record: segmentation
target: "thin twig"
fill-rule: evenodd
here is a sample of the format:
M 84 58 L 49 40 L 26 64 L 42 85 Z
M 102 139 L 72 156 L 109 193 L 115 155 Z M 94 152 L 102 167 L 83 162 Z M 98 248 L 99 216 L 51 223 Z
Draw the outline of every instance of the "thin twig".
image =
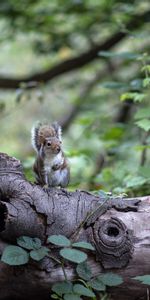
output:
M 58 259 L 52 255 L 49 254 L 48 257 L 49 257 L 61 265 L 62 270 L 64 275 L 65 281 L 68 281 L 67 275 L 65 270 L 64 263 L 64 262 Z

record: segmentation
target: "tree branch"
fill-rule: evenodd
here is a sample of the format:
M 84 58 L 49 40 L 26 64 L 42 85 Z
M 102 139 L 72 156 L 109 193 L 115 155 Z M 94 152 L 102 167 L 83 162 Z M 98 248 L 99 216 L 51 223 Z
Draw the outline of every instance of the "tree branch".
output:
M 96 248 L 96 252 L 88 252 L 88 263 L 92 270 L 92 277 L 113 270 L 116 274 L 120 274 L 123 278 L 123 284 L 116 288 L 111 288 L 112 299 L 116 299 L 116 296 L 123 300 L 134 300 L 143 295 L 147 287 L 142 285 L 131 278 L 137 275 L 144 275 L 149 273 L 150 263 L 150 254 L 149 250 L 150 244 L 149 237 L 150 227 L 148 222 L 150 215 L 149 196 L 139 199 L 115 199 L 111 198 L 107 201 L 97 196 L 84 191 L 69 192 L 65 190 L 61 189 L 52 188 L 46 191 L 41 187 L 26 181 L 22 173 L 22 167 L 19 161 L 5 154 L 0 153 L 0 160 L 0 255 L 7 244 L 14 244 L 15 246 L 17 237 L 24 235 L 32 237 L 37 237 L 41 239 L 43 244 L 50 248 L 50 255 L 39 262 L 33 262 L 32 260 L 26 265 L 16 267 L 10 266 L 0 262 L 0 300 L 8 298 L 23 299 L 28 299 L 45 300 L 50 299 L 50 290 L 53 283 L 64 280 L 64 274 L 58 263 L 58 248 L 51 245 L 47 245 L 47 236 L 54 234 L 63 234 L 70 238 L 76 236 L 79 241 L 87 241 L 93 244 Z M 75 265 L 68 262 L 64 264 L 64 269 L 69 281 L 76 278 L 75 271 Z M 50 256 L 56 257 L 56 263 L 50 257 Z M 13 289 L 10 283 L 13 283 Z
M 41 82 L 45 82 L 45 83 L 62 74 L 75 70 L 84 66 L 97 58 L 98 58 L 98 53 L 101 51 L 106 51 L 110 49 L 118 43 L 124 38 L 128 35 L 128 31 L 124 31 L 124 32 L 121 31 L 114 34 L 103 43 L 98 44 L 87 51 L 83 53 L 76 57 L 66 60 L 47 70 L 39 73 L 28 76 L 27 76 L 20 78 L 9 78 L 11 77 L 0 78 L 0 88 L 7 89 L 14 89 L 18 88 L 21 83 L 24 82 L 28 83 L 28 82 L 32 81 Z M 127 30 L 131 30 L 138 29 L 143 23 L 149 17 L 150 11 L 148 11 L 144 13 L 139 15 L 135 15 L 131 21 L 126 25 Z

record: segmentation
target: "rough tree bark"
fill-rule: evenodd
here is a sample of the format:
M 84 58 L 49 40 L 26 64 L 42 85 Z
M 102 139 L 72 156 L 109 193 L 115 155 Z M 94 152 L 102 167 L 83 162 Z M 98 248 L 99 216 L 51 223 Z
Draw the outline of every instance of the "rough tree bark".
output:
M 122 300 L 147 299 L 147 286 L 139 283 L 131 278 L 137 275 L 144 275 L 150 273 L 150 223 L 148 222 L 150 215 L 150 197 L 145 197 L 141 199 L 113 199 L 105 201 L 99 197 L 85 191 L 80 191 L 70 192 L 66 190 L 52 188 L 46 191 L 41 187 L 31 183 L 26 180 L 22 172 L 22 167 L 19 161 L 5 154 L 0 153 L 0 254 L 7 244 L 16 244 L 16 238 L 23 235 L 40 238 L 44 244 L 46 244 L 47 236 L 53 234 L 63 234 L 72 239 L 77 240 L 87 241 L 93 244 L 96 248 L 96 252 L 89 252 L 88 261 L 92 269 L 93 277 L 101 273 L 112 271 L 123 276 L 124 283 L 118 287 L 109 289 L 113 299 L 117 297 Z M 63 280 L 63 273 L 59 265 L 49 258 L 44 258 L 40 263 L 32 262 L 23 266 L 13 267 L 0 262 L 0 300 L 5 299 L 28 299 L 45 300 L 50 299 L 50 287 L 55 282 Z M 74 264 L 68 262 L 65 267 L 68 278 L 71 280 L 76 277 Z M 56 255 L 58 249 L 49 245 L 53 254 Z M 85 219 L 84 226 L 80 226 Z

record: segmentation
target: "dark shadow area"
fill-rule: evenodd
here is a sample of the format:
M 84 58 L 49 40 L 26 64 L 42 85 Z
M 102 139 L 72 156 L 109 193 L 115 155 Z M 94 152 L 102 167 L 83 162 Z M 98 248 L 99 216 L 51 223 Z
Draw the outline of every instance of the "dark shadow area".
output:
M 5 204 L 0 203 L 0 231 L 1 233 L 4 229 L 5 231 L 5 221 L 7 217 L 7 206 L 6 208 Z

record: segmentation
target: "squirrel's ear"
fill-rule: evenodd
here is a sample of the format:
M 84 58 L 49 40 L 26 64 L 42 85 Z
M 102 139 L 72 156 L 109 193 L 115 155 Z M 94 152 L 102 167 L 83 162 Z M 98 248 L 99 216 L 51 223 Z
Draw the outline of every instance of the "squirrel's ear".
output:
M 56 134 L 56 135 L 61 142 L 62 140 L 62 129 L 60 125 L 56 122 L 55 121 L 52 125 L 55 130 Z

